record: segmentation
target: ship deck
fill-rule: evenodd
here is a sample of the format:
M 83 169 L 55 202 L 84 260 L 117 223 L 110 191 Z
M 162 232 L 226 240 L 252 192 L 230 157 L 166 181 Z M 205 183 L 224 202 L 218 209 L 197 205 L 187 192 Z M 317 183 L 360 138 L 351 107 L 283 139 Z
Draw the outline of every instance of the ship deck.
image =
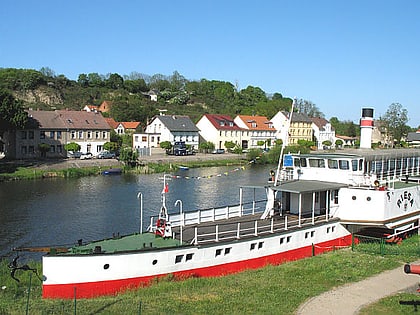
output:
M 250 215 L 240 216 L 197 224 L 190 224 L 182 227 L 181 233 L 181 226 L 173 227 L 172 232 L 175 238 L 163 238 L 152 233 L 148 232 L 115 237 L 85 244 L 79 244 L 69 249 L 68 253 L 61 253 L 58 255 L 65 255 L 107 254 L 156 249 L 192 245 L 202 245 L 217 242 L 229 241 L 267 235 L 274 233 L 286 233 L 290 230 L 327 221 L 325 215 L 314 217 L 301 217 L 300 223 L 297 215 L 289 214 L 281 216 L 277 214 L 271 218 L 267 219 L 260 219 L 261 213 Z M 337 220 L 335 219 L 328 219 L 331 221 Z M 54 254 L 53 250 L 50 254 Z

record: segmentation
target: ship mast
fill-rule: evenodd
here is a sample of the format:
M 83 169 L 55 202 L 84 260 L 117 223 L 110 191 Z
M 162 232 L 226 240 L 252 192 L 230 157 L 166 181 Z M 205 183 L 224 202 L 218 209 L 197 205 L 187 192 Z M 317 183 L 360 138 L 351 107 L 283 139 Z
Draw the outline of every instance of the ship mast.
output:
M 292 117 L 295 105 L 296 105 L 296 98 L 294 98 L 292 104 L 292 106 L 287 125 L 287 127 L 286 129 L 282 140 L 283 140 L 282 146 L 278 163 L 276 174 L 274 182 L 274 186 L 278 186 L 277 185 L 279 181 L 281 165 L 282 165 L 284 150 L 285 148 L 288 144 L 289 131 L 292 119 Z

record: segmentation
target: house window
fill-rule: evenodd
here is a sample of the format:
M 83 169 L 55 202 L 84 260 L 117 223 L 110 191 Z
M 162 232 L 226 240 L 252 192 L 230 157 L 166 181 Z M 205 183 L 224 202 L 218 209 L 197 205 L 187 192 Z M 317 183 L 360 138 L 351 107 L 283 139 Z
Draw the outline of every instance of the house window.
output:
M 71 139 L 75 139 L 76 137 L 76 131 L 73 131 L 72 129 L 71 134 Z
M 62 145 L 57 145 L 57 151 L 58 153 L 62 153 L 63 152 L 63 148 Z
M 22 155 L 26 155 L 27 153 L 27 147 L 25 146 L 21 146 L 21 153 Z
M 55 133 L 54 131 L 50 131 L 49 139 L 50 137 L 50 139 L 54 139 Z
M 40 131 L 40 139 L 45 139 L 45 131 Z
M 61 139 L 62 137 L 62 131 L 57 131 L 57 139 Z
M 78 137 L 79 139 L 83 139 L 83 131 L 79 131 L 78 133 Z
M 34 139 L 34 131 L 29 131 L 29 139 Z
M 102 137 L 103 139 L 107 139 L 107 132 L 105 131 L 102 132 Z
M 157 144 L 160 144 L 160 136 L 157 136 Z
M 142 142 L 146 142 L 147 140 L 147 136 L 142 136 Z
M 87 138 L 90 139 L 92 138 L 92 133 L 93 132 L 89 131 L 87 133 Z
M 27 139 L 27 132 L 25 131 L 21 131 L 21 139 Z
M 99 131 L 96 131 L 95 134 L 95 138 L 98 139 L 99 139 L 100 135 Z
M 29 154 L 33 154 L 35 152 L 34 149 L 34 145 L 33 147 L 32 145 L 28 147 L 28 150 Z

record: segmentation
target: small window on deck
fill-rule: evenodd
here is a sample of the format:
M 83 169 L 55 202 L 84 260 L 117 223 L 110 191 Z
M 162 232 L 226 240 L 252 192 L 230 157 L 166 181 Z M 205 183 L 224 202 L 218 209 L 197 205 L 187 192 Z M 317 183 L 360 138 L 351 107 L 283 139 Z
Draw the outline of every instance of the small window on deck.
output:
M 225 249 L 224 255 L 225 254 L 226 255 L 230 253 L 231 249 L 230 247 L 226 248 Z
M 177 255 L 175 261 L 175 263 L 180 263 L 182 261 L 183 257 L 183 255 Z
M 291 239 L 291 236 L 287 236 L 286 242 L 289 243 Z
M 220 256 L 222 252 L 222 249 L 216 249 L 215 257 Z
M 347 160 L 339 160 L 339 168 L 343 170 L 349 170 L 349 161 Z
M 338 169 L 338 162 L 337 160 L 329 159 L 328 160 L 328 168 L 333 169 Z
M 305 158 L 300 158 L 300 166 L 303 167 L 307 167 L 307 162 Z
M 317 168 L 323 168 L 325 167 L 325 163 L 324 159 L 309 159 L 309 163 L 310 167 Z
M 357 171 L 358 169 L 358 161 L 356 160 L 352 160 L 352 171 Z
M 264 242 L 259 242 L 258 245 L 258 249 L 261 249 L 263 246 Z
M 284 243 L 284 237 L 283 237 L 281 238 L 280 239 L 280 245 Z
M 250 248 L 250 250 L 254 250 L 256 246 L 256 243 L 251 243 Z
M 193 254 L 194 253 L 190 253 L 186 255 L 186 261 L 192 260 Z

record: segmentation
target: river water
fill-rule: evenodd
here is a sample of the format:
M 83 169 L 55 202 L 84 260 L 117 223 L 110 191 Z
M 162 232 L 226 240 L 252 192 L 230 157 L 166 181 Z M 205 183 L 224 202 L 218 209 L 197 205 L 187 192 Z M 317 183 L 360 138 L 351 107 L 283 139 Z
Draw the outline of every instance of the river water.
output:
M 140 219 L 140 201 L 137 197 L 140 191 L 143 201 L 143 230 L 150 224 L 149 216 L 158 214 L 161 203 L 161 194 L 163 186 L 163 174 L 143 175 L 124 174 L 122 175 L 85 177 L 78 179 L 48 179 L 28 181 L 0 182 L 0 258 L 9 258 L 15 255 L 10 249 L 17 247 L 62 245 L 73 245 L 80 239 L 87 241 L 111 237 L 114 233 L 127 234 L 139 231 Z M 263 185 L 267 183 L 269 171 L 273 166 L 246 165 L 244 169 L 233 166 L 180 170 L 171 174 L 179 176 L 168 179 L 169 191 L 166 195 L 166 204 L 169 212 L 180 212 L 180 202 L 175 206 L 176 200 L 182 200 L 183 212 L 239 203 L 239 187 L 246 185 Z M 20 256 L 38 259 L 40 254 L 21 253 Z M 244 202 L 252 200 L 253 195 L 244 193 Z M 258 190 L 257 199 L 265 198 L 263 190 Z

